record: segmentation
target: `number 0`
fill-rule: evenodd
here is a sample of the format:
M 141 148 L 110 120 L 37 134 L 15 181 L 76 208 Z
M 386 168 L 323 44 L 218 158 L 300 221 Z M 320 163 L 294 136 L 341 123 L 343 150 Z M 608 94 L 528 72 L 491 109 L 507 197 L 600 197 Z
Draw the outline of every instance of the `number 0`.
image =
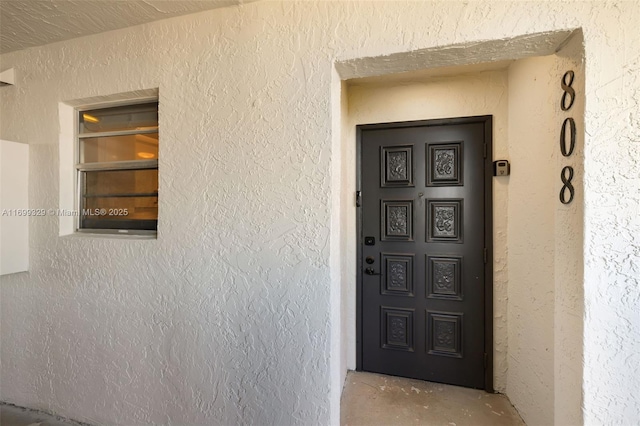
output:
M 569 157 L 573 152 L 575 147 L 576 137 L 576 127 L 575 120 L 570 117 L 565 119 L 563 123 L 561 128 L 560 139 L 560 146 L 561 152 L 564 157 Z M 570 132 L 569 148 L 567 150 L 566 132 L 567 124 L 569 124 Z

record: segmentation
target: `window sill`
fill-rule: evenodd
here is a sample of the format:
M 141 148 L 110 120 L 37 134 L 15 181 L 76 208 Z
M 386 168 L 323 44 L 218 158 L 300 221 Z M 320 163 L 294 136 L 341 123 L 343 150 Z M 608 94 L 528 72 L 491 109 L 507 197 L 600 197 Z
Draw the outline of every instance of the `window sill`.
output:
M 64 238 L 75 239 L 77 238 L 82 239 L 91 239 L 95 238 L 104 239 L 135 240 L 157 240 L 157 233 L 146 233 L 142 234 L 138 233 L 114 233 L 110 232 L 88 231 L 77 231 L 71 234 L 64 235 L 60 236 Z

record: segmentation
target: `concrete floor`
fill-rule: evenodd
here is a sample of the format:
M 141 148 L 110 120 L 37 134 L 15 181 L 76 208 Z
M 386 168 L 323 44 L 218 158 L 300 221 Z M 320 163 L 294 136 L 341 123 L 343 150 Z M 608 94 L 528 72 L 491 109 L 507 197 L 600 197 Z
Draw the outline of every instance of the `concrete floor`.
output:
M 79 426 L 84 424 L 72 421 L 38 411 L 18 407 L 10 404 L 0 403 L 0 426 Z
M 374 425 L 392 425 L 397 426 L 410 425 L 481 426 L 485 425 L 498 426 L 525 425 L 515 409 L 504 395 L 487 393 L 483 391 L 436 383 L 363 372 L 349 372 L 346 381 L 342 396 L 341 407 L 341 426 Z
M 497 394 L 489 394 L 483 391 L 454 386 L 364 372 L 349 372 L 342 395 L 341 408 L 342 413 L 341 426 L 356 426 L 361 425 L 374 426 L 391 425 L 395 426 L 414 425 L 473 426 L 507 426 L 526 425 L 505 396 Z M 8 404 L 0 404 L 0 426 L 78 426 L 83 424 L 37 411 L 25 409 Z

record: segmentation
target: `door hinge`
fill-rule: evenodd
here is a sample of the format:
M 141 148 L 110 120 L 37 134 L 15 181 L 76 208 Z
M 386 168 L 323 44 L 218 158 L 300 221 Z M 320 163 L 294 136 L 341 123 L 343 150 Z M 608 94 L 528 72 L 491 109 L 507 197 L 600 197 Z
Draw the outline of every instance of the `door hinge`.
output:
M 356 207 L 361 207 L 361 191 L 356 191 L 355 197 L 356 201 Z
M 488 149 L 486 142 L 485 144 L 484 142 L 483 147 L 483 156 L 486 160 L 487 156 L 488 152 L 487 153 Z
M 487 263 L 488 259 L 488 252 L 487 248 L 483 248 L 483 259 L 485 264 Z
M 488 354 L 486 353 L 484 353 L 484 368 L 486 369 L 488 366 Z

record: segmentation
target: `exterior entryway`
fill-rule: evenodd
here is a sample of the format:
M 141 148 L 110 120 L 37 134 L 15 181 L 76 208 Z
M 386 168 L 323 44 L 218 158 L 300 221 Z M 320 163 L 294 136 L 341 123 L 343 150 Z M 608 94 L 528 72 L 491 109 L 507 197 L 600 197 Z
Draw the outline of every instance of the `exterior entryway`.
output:
M 358 359 L 360 370 L 471 387 L 492 390 L 491 268 L 487 266 L 491 249 L 491 116 L 358 126 L 360 169 L 359 256 L 358 332 L 360 339 Z

